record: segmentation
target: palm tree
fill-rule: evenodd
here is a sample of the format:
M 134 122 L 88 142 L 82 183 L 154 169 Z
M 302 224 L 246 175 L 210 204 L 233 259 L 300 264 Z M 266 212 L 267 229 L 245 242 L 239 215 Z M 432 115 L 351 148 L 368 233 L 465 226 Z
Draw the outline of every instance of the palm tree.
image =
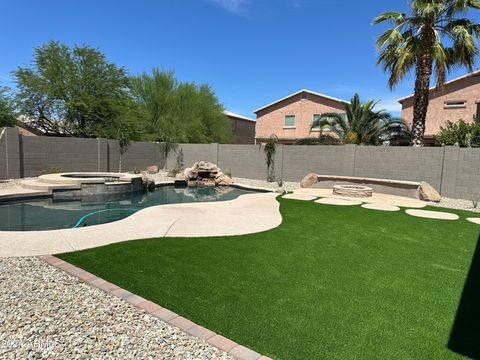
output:
M 445 82 L 446 74 L 455 67 L 460 66 L 465 67 L 472 72 L 478 50 L 476 40 L 480 32 L 480 24 L 464 17 L 470 9 L 480 9 L 480 0 L 411 0 L 409 14 L 398 12 L 385 12 L 374 19 L 373 24 L 378 24 L 387 21 L 391 23 L 393 27 L 379 36 L 377 40 L 377 48 L 379 52 L 377 63 L 382 65 L 384 70 L 389 74 L 389 85 L 392 90 L 411 70 L 415 69 L 414 109 L 412 146 L 422 146 L 429 98 L 430 79 L 433 71 L 436 78 L 437 87 L 441 88 Z
M 332 132 L 340 144 L 377 145 L 395 138 L 408 135 L 408 127 L 401 119 L 393 118 L 389 113 L 384 110 L 373 110 L 378 103 L 376 100 L 370 100 L 365 103 L 362 103 L 358 94 L 355 94 L 350 103 L 345 105 L 345 114 L 333 113 L 325 113 L 312 123 L 312 128 L 320 128 L 320 138 L 325 137 L 324 130 L 326 129 Z

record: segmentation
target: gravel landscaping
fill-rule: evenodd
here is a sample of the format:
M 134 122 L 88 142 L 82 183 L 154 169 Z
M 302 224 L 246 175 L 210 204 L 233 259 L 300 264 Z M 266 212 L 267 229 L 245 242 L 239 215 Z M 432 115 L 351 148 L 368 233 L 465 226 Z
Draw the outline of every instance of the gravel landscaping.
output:
M 188 334 L 146 313 L 119 299 L 90 286 L 36 258 L 5 258 L 0 260 L 0 359 L 7 359 L 121 359 L 232 359 L 227 354 Z
M 22 182 L 24 181 L 28 181 L 33 180 L 38 178 L 23 178 L 21 179 L 13 179 L 2 181 L 0 181 L 0 189 L 8 189 L 18 187 L 20 187 Z
M 444 197 L 442 197 L 441 201 L 437 203 L 429 203 L 429 205 L 445 208 L 464 210 L 480 212 L 480 208 L 477 206 L 475 206 L 474 202 L 473 202 L 469 200 L 459 199 L 455 199 Z

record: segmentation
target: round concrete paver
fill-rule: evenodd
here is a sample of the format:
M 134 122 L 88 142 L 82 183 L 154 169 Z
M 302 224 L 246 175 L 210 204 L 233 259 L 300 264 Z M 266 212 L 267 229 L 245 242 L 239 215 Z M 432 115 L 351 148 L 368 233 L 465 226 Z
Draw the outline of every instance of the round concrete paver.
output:
M 298 200 L 309 201 L 316 199 L 317 197 L 315 196 L 303 194 L 296 194 L 292 193 L 294 194 L 287 194 L 283 196 L 283 198 L 290 199 Z
M 387 211 L 392 212 L 399 211 L 400 209 L 399 207 L 394 205 L 381 203 L 376 203 L 378 204 L 372 203 L 366 203 L 368 204 L 363 204 L 362 207 L 368 209 L 383 211 Z
M 449 220 L 455 220 L 459 219 L 459 216 L 455 214 L 451 213 L 434 211 L 423 210 L 413 209 L 407 209 L 406 213 L 413 216 L 432 219 Z
M 468 221 L 476 224 L 480 224 L 480 218 L 467 218 Z
M 335 205 L 346 206 L 358 205 L 362 204 L 362 201 L 352 200 L 348 200 L 336 198 L 324 198 L 317 200 L 314 202 L 321 204 Z

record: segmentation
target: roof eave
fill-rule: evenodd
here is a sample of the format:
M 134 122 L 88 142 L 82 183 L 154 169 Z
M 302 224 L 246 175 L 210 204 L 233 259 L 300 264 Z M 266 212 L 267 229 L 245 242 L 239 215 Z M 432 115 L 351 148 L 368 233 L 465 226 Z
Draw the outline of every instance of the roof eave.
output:
M 303 89 L 298 91 L 280 99 L 266 105 L 260 108 L 253 111 L 254 114 L 256 114 L 260 111 L 270 107 L 278 103 L 288 99 L 301 93 L 304 92 L 321 97 L 327 99 L 338 102 L 346 104 L 349 104 L 350 102 L 340 99 L 328 96 L 324 94 L 318 93 L 307 89 Z
M 470 77 L 474 77 L 475 76 L 480 75 L 480 69 L 478 70 L 477 70 L 462 76 L 448 81 L 444 83 L 444 86 L 451 84 L 455 82 L 460 81 L 466 79 Z M 410 95 L 406 96 L 399 99 L 396 101 L 399 102 L 401 104 L 406 100 L 410 99 L 410 98 L 414 97 L 414 93 Z M 429 92 L 435 90 L 437 86 L 433 86 L 429 88 Z

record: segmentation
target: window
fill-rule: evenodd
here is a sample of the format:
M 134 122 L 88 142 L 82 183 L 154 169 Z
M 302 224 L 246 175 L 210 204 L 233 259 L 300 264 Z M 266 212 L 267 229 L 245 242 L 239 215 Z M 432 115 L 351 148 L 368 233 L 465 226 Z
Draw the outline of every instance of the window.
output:
M 445 101 L 444 106 L 445 104 L 445 108 L 452 108 L 465 107 L 466 105 L 466 101 L 462 100 L 453 100 L 449 101 Z
M 301 99 L 303 100 L 307 100 L 308 98 L 308 94 L 306 92 L 302 92 L 301 95 Z
M 295 115 L 286 115 L 284 121 L 284 127 L 287 128 L 294 128 L 295 126 Z

